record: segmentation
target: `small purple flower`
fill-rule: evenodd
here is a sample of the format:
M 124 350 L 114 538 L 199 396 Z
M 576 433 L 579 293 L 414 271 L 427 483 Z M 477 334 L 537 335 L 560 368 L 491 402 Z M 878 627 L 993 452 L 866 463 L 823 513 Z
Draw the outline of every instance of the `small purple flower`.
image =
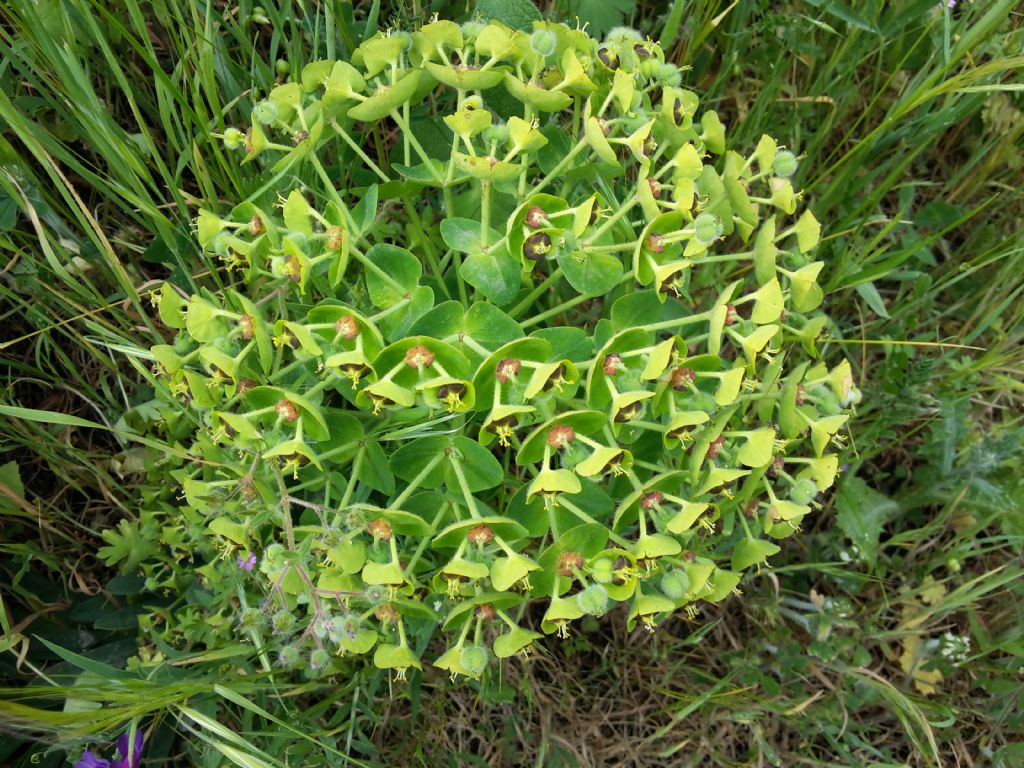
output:
M 129 734 L 122 734 L 117 741 L 117 749 L 120 757 L 108 761 L 97 757 L 90 751 L 86 751 L 75 765 L 75 768 L 140 768 L 143 745 L 143 735 L 141 731 L 136 731 L 132 749 L 129 748 Z
M 851 465 L 847 463 L 843 463 L 839 468 L 840 473 L 841 472 L 845 472 L 849 470 Z
M 256 563 L 257 558 L 254 553 L 250 553 L 245 557 L 239 555 L 237 558 L 237 566 L 244 571 L 252 571 Z

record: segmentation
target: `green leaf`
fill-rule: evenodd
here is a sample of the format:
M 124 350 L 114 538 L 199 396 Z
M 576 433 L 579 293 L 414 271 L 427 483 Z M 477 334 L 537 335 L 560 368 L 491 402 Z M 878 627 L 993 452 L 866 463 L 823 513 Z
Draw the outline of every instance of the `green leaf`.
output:
M 447 246 L 459 252 L 470 254 L 481 251 L 481 223 L 470 219 L 452 217 L 442 221 L 439 227 L 442 238 Z M 488 227 L 488 243 L 494 243 L 500 239 L 500 233 Z
M 283 213 L 285 224 L 291 231 L 300 232 L 307 237 L 312 237 L 312 230 L 310 206 L 300 191 L 296 188 L 289 195 L 283 207 Z
M 354 479 L 388 496 L 395 494 L 395 479 L 389 468 L 387 457 L 379 443 L 375 441 L 366 441 L 363 446 L 364 454 L 359 473 Z
M 488 489 L 498 485 L 504 480 L 504 470 L 496 458 L 485 448 L 475 441 L 460 434 L 453 439 L 453 446 L 456 452 L 451 457 L 451 461 L 459 461 L 468 486 L 471 492 L 476 492 Z
M 464 327 L 466 334 L 479 344 L 492 351 L 507 343 L 523 336 L 523 332 L 518 323 L 492 303 L 478 302 L 471 306 L 465 315 Z
M 897 503 L 870 487 L 862 479 L 848 474 L 840 483 L 836 496 L 837 521 L 840 528 L 851 540 L 872 567 L 876 562 L 880 537 L 886 521 L 900 509 Z
M 409 303 L 401 309 L 391 313 L 381 320 L 379 324 L 381 331 L 389 341 L 395 341 L 408 336 L 408 329 L 434 306 L 434 296 L 433 289 L 428 286 L 416 286 L 409 297 Z
M 18 509 L 24 500 L 24 487 L 20 477 L 18 462 L 11 461 L 0 466 L 0 509 Z
M 768 464 L 772 459 L 774 446 L 775 432 L 773 428 L 765 428 L 745 433 L 746 440 L 737 454 L 737 461 L 741 464 L 748 467 L 760 467 Z
M 164 324 L 172 328 L 181 329 L 186 327 L 183 311 L 188 304 L 169 283 L 165 282 L 161 288 L 159 295 L 160 296 L 158 309 L 161 320 Z
M 865 301 L 874 312 L 880 317 L 888 319 L 890 316 L 885 306 L 885 304 L 881 296 L 873 282 L 867 282 L 856 285 L 856 291 Z
M 411 482 L 435 457 L 449 449 L 450 442 L 447 436 L 434 435 L 416 439 L 402 446 L 392 454 L 389 463 L 391 471 L 400 479 L 407 482 Z M 420 487 L 427 489 L 436 488 L 443 484 L 443 472 L 440 464 L 435 471 L 427 474 L 420 482 Z
M 584 253 L 580 251 L 569 253 L 560 250 L 556 259 L 570 285 L 581 294 L 589 296 L 598 296 L 608 293 L 619 283 L 624 271 L 621 261 L 612 254 L 597 252 Z
M 377 121 L 384 117 L 410 99 L 416 91 L 422 71 L 413 69 L 393 86 L 382 87 L 365 101 L 349 110 L 348 115 L 351 119 L 367 122 Z
M 224 516 L 220 516 L 210 521 L 208 527 L 211 532 L 224 537 L 242 546 L 248 546 L 248 539 L 245 526 L 235 522 L 229 518 Z
M 195 341 L 202 342 L 216 341 L 226 336 L 228 331 L 227 324 L 223 317 L 218 314 L 218 308 L 199 296 L 193 296 L 192 300 L 188 303 L 185 317 L 186 327 L 189 333 Z
M 422 267 L 419 259 L 407 250 L 390 244 L 377 243 L 366 252 L 366 259 L 376 267 L 366 267 L 365 278 L 370 297 L 375 305 L 382 308 L 389 308 L 404 298 L 411 295 L 417 286 L 422 273 Z
M 660 302 L 655 290 L 629 292 L 615 301 L 612 306 L 611 313 L 612 326 L 616 332 L 635 327 L 684 317 L 687 313 L 686 307 L 680 302 Z
M 877 26 L 866 19 L 851 8 L 838 0 L 808 0 L 810 5 L 823 9 L 825 13 L 829 14 L 843 21 L 852 26 L 877 35 L 881 34 Z
M 580 26 L 586 25 L 587 32 L 595 38 L 599 39 L 614 28 L 625 24 L 636 8 L 636 0 L 579 0 L 577 13 L 580 21 Z
M 0 404 L 0 414 L 30 421 L 65 426 L 73 426 L 109 429 L 104 425 L 74 416 L 62 413 L 4 405 Z
M 33 636 L 52 652 L 65 661 L 86 672 L 91 673 L 102 679 L 137 679 L 137 676 L 124 670 L 120 670 L 61 647 L 40 636 Z
M 780 547 L 772 542 L 761 539 L 743 538 L 737 543 L 732 552 L 731 563 L 733 570 L 740 571 L 744 570 L 752 565 L 762 563 L 769 557 L 780 552 Z
M 438 339 L 445 339 L 462 333 L 465 328 L 465 310 L 459 301 L 451 300 L 437 305 L 418 319 L 409 329 L 409 334 L 415 336 L 423 335 Z
M 532 22 L 542 20 L 542 15 L 531 0 L 478 0 L 475 15 L 484 20 L 496 20 L 511 28 L 526 31 L 532 31 Z
M 515 298 L 521 286 L 520 265 L 509 253 L 505 246 L 496 249 L 492 248 L 487 253 L 476 253 L 467 257 L 463 263 L 460 272 L 463 279 L 478 290 L 490 301 L 498 305 L 506 305 Z
M 359 227 L 360 234 L 364 234 L 370 230 L 376 217 L 379 191 L 378 185 L 374 184 L 368 187 L 360 200 L 352 210 L 352 218 Z
M 559 359 L 566 359 L 574 363 L 586 361 L 594 355 L 594 344 L 592 339 L 582 328 L 566 326 L 540 329 L 530 334 L 532 337 L 546 339 L 551 345 L 552 355 Z

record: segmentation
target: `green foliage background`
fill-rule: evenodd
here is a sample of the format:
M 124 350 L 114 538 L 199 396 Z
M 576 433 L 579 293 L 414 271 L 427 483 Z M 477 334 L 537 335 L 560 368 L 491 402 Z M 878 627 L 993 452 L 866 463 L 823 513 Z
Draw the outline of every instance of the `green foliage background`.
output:
M 652 3 L 554 2 L 543 13 L 606 27 L 623 20 L 660 41 L 676 63 L 690 67 L 683 81 L 723 114 L 739 144 L 751 147 L 766 129 L 804 156 L 800 180 L 829 236 L 822 246 L 833 318 L 841 325 L 864 397 L 855 438 L 858 457 L 814 527 L 743 586 L 745 594 L 699 625 L 672 622 L 651 637 L 627 635 L 614 616 L 494 682 L 450 691 L 444 678 L 426 678 L 409 691 L 391 690 L 385 673 L 274 690 L 261 680 L 225 687 L 221 680 L 249 649 L 186 656 L 143 678 L 125 660 L 157 649 L 138 645 L 138 619 L 156 599 L 137 578 L 114 575 L 96 559 L 103 530 L 115 529 L 141 554 L 160 537 L 134 505 L 149 492 L 138 474 L 141 457 L 115 420 L 146 397 L 131 354 L 156 338 L 141 298 L 150 282 L 171 276 L 193 286 L 218 266 L 204 262 L 189 232 L 197 209 L 244 192 L 244 177 L 213 135 L 241 120 L 284 58 L 295 72 L 310 59 L 342 56 L 378 26 L 412 26 L 433 12 L 459 19 L 476 10 L 463 4 L 232 4 L 24 0 L 0 9 L 0 294 L 3 304 L 0 446 L 2 719 L 0 762 L 57 765 L 135 723 L 148 729 L 150 765 L 178 760 L 201 765 L 492 764 L 523 765 L 942 765 L 965 761 L 1008 768 L 1021 762 L 1022 590 L 1019 559 L 1024 533 L 1021 426 L 1024 248 L 1021 244 L 1024 32 L 1016 2 L 964 2 L 945 10 L 933 2 Z

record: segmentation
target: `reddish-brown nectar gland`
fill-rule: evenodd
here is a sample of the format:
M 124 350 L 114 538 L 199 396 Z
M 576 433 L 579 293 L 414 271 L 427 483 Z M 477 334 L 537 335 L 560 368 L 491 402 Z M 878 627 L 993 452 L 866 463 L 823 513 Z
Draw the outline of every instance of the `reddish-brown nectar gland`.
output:
M 405 356 L 405 361 L 406 365 L 414 369 L 426 368 L 431 366 L 434 360 L 434 353 L 423 346 L 418 345 L 409 349 Z
M 663 498 L 663 494 L 658 491 L 653 491 L 644 495 L 641 500 L 640 505 L 644 511 L 659 508 Z
M 576 571 L 581 570 L 584 565 L 584 559 L 580 553 L 573 551 L 567 551 L 559 554 L 556 564 L 556 570 L 559 575 L 565 577 L 573 577 Z
M 799 406 L 804 404 L 805 400 L 806 388 L 800 383 L 797 387 L 795 403 Z
M 563 449 L 573 441 L 574 437 L 574 430 L 570 427 L 566 425 L 560 425 L 551 428 L 548 433 L 547 438 L 548 445 L 557 450 Z
M 654 179 L 648 178 L 647 180 L 652 194 L 655 199 L 659 199 L 662 189 L 661 184 Z
M 726 314 L 724 324 L 728 326 L 732 325 L 739 321 L 740 317 L 738 310 L 735 305 L 730 303 L 726 305 Z
M 493 619 L 496 614 L 496 612 L 493 606 L 489 604 L 482 604 L 477 607 L 476 614 L 478 617 L 484 620 L 488 620 Z
M 390 603 L 386 603 L 379 606 L 375 609 L 375 617 L 384 624 L 397 622 L 400 617 L 398 612 Z
M 256 500 L 258 496 L 258 492 L 252 481 L 244 481 L 239 484 L 239 489 L 243 498 L 246 502 L 250 503 Z
M 670 383 L 674 390 L 681 391 L 687 389 L 689 385 L 695 380 L 696 373 L 694 369 L 683 367 L 675 368 L 671 375 Z
M 614 417 L 614 421 L 617 423 L 626 423 L 638 416 L 643 406 L 641 402 L 637 401 L 628 405 L 624 406 L 617 411 Z
M 344 231 L 341 227 L 333 226 L 327 229 L 327 246 L 330 251 L 339 251 L 344 245 Z
M 665 248 L 662 235 L 655 233 L 653 233 L 647 236 L 647 249 L 654 253 L 659 254 L 664 252 Z
M 605 47 L 603 47 L 598 50 L 597 55 L 600 61 L 610 70 L 615 70 L 619 68 L 620 65 L 619 56 Z
M 542 390 L 544 391 L 548 391 L 556 387 L 561 391 L 561 385 L 571 383 L 566 380 L 566 368 L 564 364 L 562 364 L 550 375 Z
M 292 282 L 300 282 L 302 275 L 302 266 L 297 258 L 293 255 L 289 255 L 284 257 L 284 273 Z
M 620 355 L 616 353 L 611 353 L 605 357 L 602 366 L 603 371 L 606 375 L 611 376 L 617 375 L 618 371 L 624 366 Z
M 692 551 L 688 550 L 682 553 L 681 558 L 686 562 L 695 562 L 696 558 L 696 553 Z
M 545 211 L 540 206 L 534 205 L 529 208 L 525 217 L 525 222 L 527 226 L 533 229 L 538 229 L 548 224 L 547 216 Z
M 254 321 L 251 315 L 245 314 L 239 318 L 239 325 L 242 335 L 245 340 L 249 340 L 253 339 L 255 334 L 254 329 Z
M 493 432 L 500 434 L 506 430 L 511 431 L 518 427 L 519 422 L 517 416 L 513 414 L 503 418 L 494 420 L 489 424 L 488 429 Z
M 258 236 L 266 230 L 262 219 L 260 216 L 256 215 L 250 219 L 249 226 L 249 231 L 252 236 Z
M 552 241 L 550 236 L 545 232 L 537 232 L 526 239 L 523 245 L 523 254 L 526 259 L 533 261 L 538 261 L 544 258 L 550 251 L 552 247 Z
M 354 340 L 360 334 L 358 323 L 355 318 L 349 315 L 345 315 L 338 319 L 335 326 L 336 333 L 346 340 Z
M 297 419 L 299 414 L 295 405 L 290 401 L 286 399 L 282 399 L 276 403 L 275 408 L 276 413 L 286 421 L 289 422 L 293 422 Z
M 674 103 L 672 114 L 674 123 L 678 126 L 683 123 L 684 118 L 682 101 L 677 98 Z
M 237 387 L 237 393 L 242 394 L 259 385 L 257 383 L 254 379 L 244 378 L 239 380 Z
M 520 360 L 511 358 L 505 358 L 498 363 L 496 370 L 496 379 L 503 384 L 508 383 L 508 380 L 517 376 L 521 368 L 521 364 Z
M 478 546 L 483 546 L 490 543 L 494 538 L 494 532 L 488 525 L 479 525 L 470 529 L 467 534 L 467 540 L 472 544 Z
M 725 441 L 724 437 L 720 435 L 710 443 L 707 453 L 707 458 L 713 459 L 717 456 Z
M 378 518 L 371 521 L 367 524 L 367 531 L 375 540 L 388 541 L 393 537 L 393 529 L 389 522 L 383 518 Z

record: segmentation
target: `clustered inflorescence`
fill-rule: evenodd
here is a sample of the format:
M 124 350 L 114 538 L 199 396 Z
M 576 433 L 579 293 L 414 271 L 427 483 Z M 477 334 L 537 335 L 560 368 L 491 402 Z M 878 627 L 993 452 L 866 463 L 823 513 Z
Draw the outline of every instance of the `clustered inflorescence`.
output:
M 167 520 L 184 517 L 192 540 L 215 543 L 221 554 L 199 569 L 209 585 L 238 584 L 236 593 L 206 607 L 210 616 L 228 616 L 261 650 L 273 639 L 281 664 L 330 671 L 340 654 L 365 654 L 400 677 L 426 660 L 456 676 L 480 677 L 494 658 L 523 653 L 542 636 L 526 620 L 527 604 L 537 605 L 541 631 L 565 636 L 575 621 L 625 604 L 628 624 L 652 628 L 678 610 L 690 614 L 735 592 L 743 571 L 779 551 L 774 541 L 793 534 L 837 475 L 843 429 L 859 396 L 847 362 L 828 368 L 815 347 L 824 330 L 817 223 L 791 184 L 798 158 L 765 135 L 748 156 L 729 149 L 719 117 L 701 106 L 657 44 L 621 28 L 601 42 L 563 25 L 538 21 L 532 33 L 489 24 L 434 21 L 413 32 L 377 33 L 344 61 L 314 61 L 255 106 L 249 130 L 228 129 L 223 139 L 262 174 L 257 190 L 230 210 L 198 214 L 198 242 L 225 264 L 215 288 L 189 297 L 169 282 L 153 296 L 164 324 L 177 332 L 173 344 L 154 346 L 156 397 L 177 405 L 162 427 L 187 457 L 171 473 L 184 495 L 163 507 Z M 431 120 L 447 132 L 443 153 L 417 128 Z M 348 163 L 376 181 L 343 190 Z M 382 151 L 382 129 L 398 130 L 388 152 Z

